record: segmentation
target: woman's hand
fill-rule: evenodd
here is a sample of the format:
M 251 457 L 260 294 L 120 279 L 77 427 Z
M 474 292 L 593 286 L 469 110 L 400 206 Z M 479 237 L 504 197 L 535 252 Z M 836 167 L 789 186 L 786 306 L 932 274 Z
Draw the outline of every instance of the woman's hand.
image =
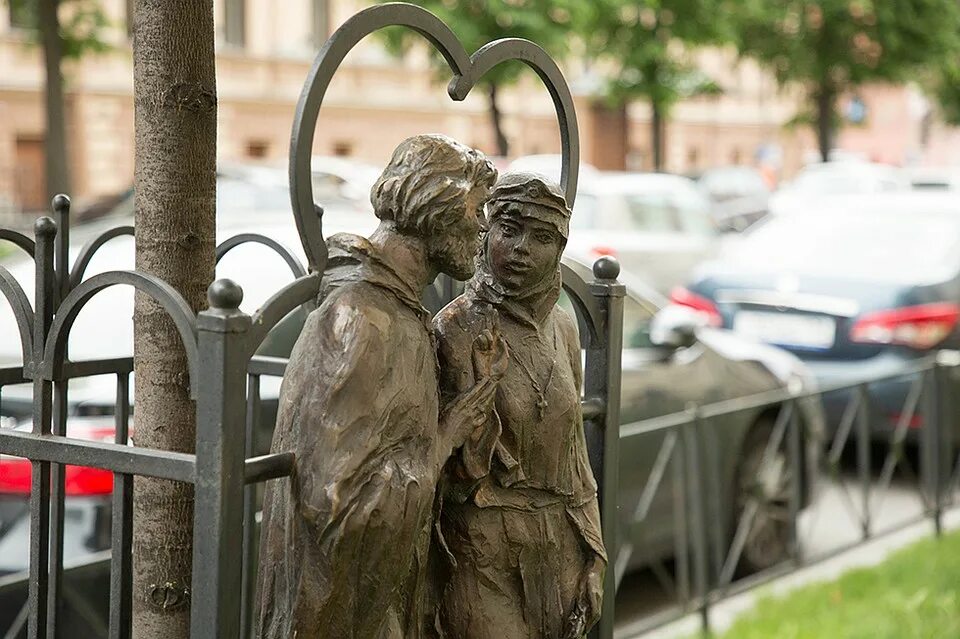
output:
M 470 441 L 476 443 L 491 435 L 495 437 L 500 433 L 487 433 L 497 387 L 507 368 L 508 354 L 506 343 L 493 330 L 483 330 L 473 342 L 471 357 L 474 373 L 475 383 L 472 387 L 455 398 L 444 411 L 441 417 L 441 432 L 448 435 L 451 451 Z
M 509 355 L 506 343 L 495 329 L 484 329 L 475 339 L 472 346 L 472 360 L 475 379 L 479 381 L 489 377 L 498 382 L 503 376 L 507 368 Z
M 594 554 L 581 575 L 578 590 L 578 595 L 568 619 L 565 633 L 562 639 L 579 639 L 598 621 L 601 612 L 603 591 L 603 580 L 606 564 L 600 556 Z

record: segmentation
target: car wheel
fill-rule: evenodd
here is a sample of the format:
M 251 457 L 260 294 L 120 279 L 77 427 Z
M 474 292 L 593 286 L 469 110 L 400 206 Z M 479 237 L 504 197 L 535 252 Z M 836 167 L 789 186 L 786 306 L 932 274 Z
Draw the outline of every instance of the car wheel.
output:
M 786 436 L 764 461 L 764 457 L 774 430 L 773 419 L 761 418 L 745 437 L 737 470 L 737 487 L 735 511 L 737 518 L 734 528 L 734 544 L 743 536 L 743 549 L 738 563 L 742 573 L 754 573 L 771 567 L 787 559 L 790 553 L 790 515 L 789 498 L 792 479 L 787 453 Z

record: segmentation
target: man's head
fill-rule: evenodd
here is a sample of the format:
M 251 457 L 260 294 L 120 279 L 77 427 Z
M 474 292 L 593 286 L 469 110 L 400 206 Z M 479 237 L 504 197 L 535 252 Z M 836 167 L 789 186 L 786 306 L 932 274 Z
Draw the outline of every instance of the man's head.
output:
M 474 256 L 479 246 L 479 233 L 485 225 L 483 208 L 497 175 L 495 168 L 481 153 L 442 135 L 421 135 L 406 139 L 396 149 L 391 160 L 371 190 L 371 200 L 375 213 L 380 220 L 392 222 L 399 233 L 421 238 L 427 248 L 428 258 L 437 270 L 459 279 L 470 278 L 474 271 Z

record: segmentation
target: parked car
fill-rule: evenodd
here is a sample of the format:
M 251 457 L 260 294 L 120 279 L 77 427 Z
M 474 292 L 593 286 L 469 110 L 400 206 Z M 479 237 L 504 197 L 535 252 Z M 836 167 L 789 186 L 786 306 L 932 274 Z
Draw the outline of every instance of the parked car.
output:
M 910 183 L 895 167 L 855 160 L 839 160 L 806 165 L 790 182 L 785 184 L 771 196 L 769 203 L 770 213 L 777 215 L 807 212 L 816 209 L 821 201 L 827 203 L 832 198 L 837 196 L 876 193 L 890 193 L 910 190 Z
M 339 205 L 339 208 L 373 214 L 370 202 L 370 191 L 380 174 L 382 169 L 373 165 L 348 158 L 325 156 L 315 156 L 311 159 L 312 181 L 315 201 L 320 202 L 329 211 L 331 207 Z M 285 167 L 283 167 L 284 187 L 289 189 Z
M 940 190 L 955 191 L 960 189 L 960 171 L 955 167 L 914 167 L 902 170 L 904 175 L 914 190 Z
M 575 203 L 566 255 L 588 262 L 602 255 L 616 256 L 625 271 L 633 273 L 665 295 L 675 286 L 684 283 L 698 263 L 712 256 L 719 246 L 720 236 L 711 216 L 709 201 L 689 178 L 668 174 L 603 172 L 584 184 Z
M 796 391 L 809 390 L 814 382 L 800 361 L 780 350 L 736 337 L 728 332 L 701 326 L 697 315 L 671 313 L 669 302 L 653 290 L 627 276 L 628 295 L 625 300 L 621 416 L 623 428 L 652 417 L 683 411 L 690 402 L 708 403 L 790 387 Z M 632 570 L 671 557 L 675 550 L 676 526 L 673 477 L 668 473 L 657 491 L 648 516 L 642 522 L 631 519 L 664 439 L 663 431 L 624 439 L 620 454 L 622 539 L 634 549 L 628 565 Z M 715 423 L 721 499 L 718 513 L 725 537 L 732 535 L 737 515 L 748 497 L 755 494 L 755 472 L 779 407 L 773 406 L 718 419 Z M 67 467 L 67 518 L 65 558 L 72 561 L 90 553 L 109 548 L 109 523 L 112 474 L 103 470 Z M 29 534 L 28 500 L 30 469 L 29 461 L 6 457 L 0 459 L 0 556 L 0 573 L 26 570 Z M 778 477 L 767 477 L 759 514 L 744 547 L 744 564 L 754 569 L 766 568 L 787 557 L 788 529 L 772 512 L 785 506 L 789 487 L 785 463 L 775 464 Z M 101 402 L 94 404 L 89 396 L 77 398 L 68 422 L 68 436 L 113 441 L 112 394 L 104 392 Z M 273 355 L 288 354 L 303 321 L 295 315 L 279 327 L 280 334 L 272 340 Z M 822 427 L 822 416 L 816 402 L 803 405 L 802 420 L 811 444 Z M 593 277 L 585 264 L 568 259 L 564 262 L 585 279 Z M 805 475 L 805 500 L 812 499 L 813 471 Z M 262 420 L 265 431 L 258 436 L 262 445 L 268 442 L 272 419 Z M 687 335 L 685 343 L 668 343 L 662 335 Z M 815 466 L 816 444 L 807 449 L 809 467 Z M 82 406 L 96 406 L 97 417 L 83 416 Z M 568 298 L 561 301 L 572 312 Z M 22 422 L 20 428 L 29 429 L 29 422 Z
M 894 374 L 937 349 L 960 347 L 960 203 L 947 193 L 906 192 L 837 197 L 817 204 L 802 215 L 772 217 L 746 233 L 742 241 L 711 262 L 701 266 L 687 289 L 678 291 L 674 299 L 703 312 L 714 324 L 792 351 L 807 364 L 821 385 L 840 385 Z M 910 380 L 871 384 L 873 427 L 877 437 L 886 437 L 901 416 Z M 829 424 L 836 426 L 848 395 L 842 392 L 825 398 Z M 922 424 L 922 410 L 910 424 L 915 429 Z
M 806 389 L 812 382 L 800 361 L 785 352 L 699 325 L 699 316 L 688 313 L 678 316 L 659 292 L 624 273 L 630 291 L 625 303 L 625 339 L 621 412 L 625 427 L 651 417 L 684 410 L 690 401 L 703 403 L 784 388 Z M 660 435 L 652 434 L 625 441 L 621 458 L 624 539 L 630 539 L 636 549 L 629 566 L 637 567 L 674 553 L 674 520 L 671 501 L 672 477 L 667 477 L 656 495 L 649 517 L 640 525 L 629 518 L 653 466 Z M 751 482 L 763 441 L 779 408 L 751 411 L 715 421 L 722 487 L 718 513 L 725 536 L 729 534 L 747 493 L 756 487 Z M 73 360 L 132 354 L 132 292 L 120 286 L 100 293 L 78 317 L 69 347 Z M 246 246 L 229 253 L 218 265 L 217 276 L 234 278 L 244 289 L 243 311 L 252 312 L 283 283 L 294 277 L 282 260 L 258 246 Z M 107 377 L 70 382 L 68 433 L 82 437 L 112 438 L 114 381 Z M 260 232 L 290 247 L 294 253 L 303 257 L 292 219 L 260 211 L 254 218 L 229 208 L 217 217 L 221 239 L 242 232 Z M 764 567 L 784 557 L 787 530 L 773 518 L 760 516 L 747 541 L 744 561 L 751 567 Z M 82 529 L 67 533 L 80 539 L 99 539 L 94 533 L 109 505 L 106 492 L 80 493 L 68 494 L 67 511 L 84 511 L 76 519 Z M 8 489 L 7 504 L 0 542 L 18 548 L 24 544 L 24 495 L 22 485 Z M 133 267 L 132 239 L 118 238 L 105 245 L 91 263 L 89 273 Z M 325 232 L 350 231 L 368 234 L 378 224 L 374 216 L 341 211 L 325 215 Z M 265 347 L 265 354 L 287 356 L 302 323 L 302 314 L 293 313 L 274 331 Z M 25 424 L 29 414 L 29 388 L 5 387 L 0 398 L 0 410 Z M 783 505 L 787 476 L 779 475 L 768 480 L 760 514 Z M 804 403 L 803 425 L 812 438 L 822 426 L 818 406 Z M 275 379 L 263 378 L 261 389 L 265 410 L 275 410 L 278 385 Z M 9 267 L 28 290 L 32 281 L 32 265 L 26 259 Z M 20 345 L 8 339 L 0 345 L 0 362 L 16 361 Z M 593 279 L 588 266 L 592 259 L 567 258 L 567 264 L 586 279 Z M 0 477 L 17 475 L 15 470 L 22 460 L 0 459 Z M 264 414 L 260 421 L 265 431 L 258 434 L 261 447 L 267 444 L 274 415 Z M 0 332 L 15 336 L 9 310 L 0 309 Z M 16 558 L 6 570 L 25 568 L 26 553 L 4 554 Z M 686 336 L 683 344 L 650 334 Z M 678 178 L 700 203 L 702 198 L 687 180 Z M 662 207 L 678 220 L 684 216 L 669 206 Z M 87 547 L 73 539 L 74 548 Z M 813 474 L 806 475 L 808 487 Z M 808 500 L 812 490 L 803 491 Z
M 93 553 L 110 549 L 111 540 L 110 516 L 113 473 L 100 469 L 74 466 L 67 466 L 65 472 L 64 563 L 72 563 Z M 0 576 L 26 571 L 28 567 L 30 530 L 29 499 L 31 484 L 31 463 L 25 459 L 0 455 Z M 113 417 L 90 417 L 72 416 L 68 422 L 67 435 L 74 438 L 96 441 L 114 441 L 115 429 Z M 30 430 L 32 423 L 25 421 L 16 426 L 18 430 Z
M 559 183 L 562 164 L 562 156 L 558 154 L 534 154 L 515 158 L 506 167 L 506 171 L 519 171 L 537 173 Z M 582 194 L 582 187 L 588 187 L 601 173 L 592 165 L 582 161 L 579 166 L 578 181 L 578 199 Z M 504 171 L 498 165 L 498 170 Z
M 722 231 L 743 231 L 768 213 L 770 189 L 760 172 L 755 168 L 747 166 L 727 166 L 707 169 L 695 177 L 697 184 L 710 200 L 712 216 L 717 227 Z
M 624 306 L 621 407 L 621 430 L 632 430 L 641 421 L 686 410 L 691 403 L 702 405 L 786 388 L 797 393 L 814 390 L 817 383 L 800 359 L 783 351 L 708 325 L 694 313 L 678 313 L 678 307 L 630 273 L 620 273 L 627 290 Z M 730 540 L 748 498 L 758 497 L 758 513 L 747 535 L 740 565 L 746 571 L 760 570 L 776 564 L 788 556 L 789 526 L 779 515 L 787 505 L 790 476 L 785 447 L 779 448 L 762 482 L 756 473 L 780 408 L 779 404 L 723 416 L 711 422 L 707 445 L 714 446 L 718 465 L 710 499 L 721 539 Z M 624 569 L 634 570 L 674 557 L 678 534 L 674 476 L 667 471 L 653 497 L 647 517 L 639 521 L 635 515 L 668 431 L 650 430 L 621 440 L 619 473 L 620 539 L 622 546 L 633 549 Z M 800 402 L 800 421 L 805 435 L 802 509 L 813 500 L 824 419 L 819 400 Z M 587 264 L 566 258 L 565 263 L 589 282 L 591 275 Z

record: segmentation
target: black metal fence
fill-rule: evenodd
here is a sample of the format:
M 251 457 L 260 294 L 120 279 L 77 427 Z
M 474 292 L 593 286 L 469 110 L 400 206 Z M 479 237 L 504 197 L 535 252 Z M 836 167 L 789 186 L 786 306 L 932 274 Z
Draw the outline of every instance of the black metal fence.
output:
M 286 360 L 256 355 L 271 330 L 295 309 L 314 307 L 326 256 L 318 211 L 313 199 L 309 159 L 323 95 L 342 59 L 363 37 L 386 26 L 400 25 L 417 31 L 441 52 L 453 72 L 448 95 L 460 101 L 490 67 L 513 58 L 531 67 L 543 81 L 557 108 L 563 154 L 562 183 L 571 206 L 575 197 L 579 153 L 572 97 L 555 63 L 535 44 L 513 38 L 491 43 L 469 56 L 446 25 L 418 7 L 397 4 L 372 7 L 349 19 L 322 48 L 308 76 L 294 119 L 290 161 L 291 200 L 308 265 L 270 238 L 250 234 L 226 240 L 217 249 L 218 259 L 242 243 L 259 243 L 273 249 L 290 268 L 293 278 L 251 316 L 239 311 L 243 291 L 235 283 L 222 279 L 210 285 L 210 308 L 195 315 L 180 295 L 162 280 L 131 270 L 84 276 L 91 259 L 108 240 L 133 233 L 129 225 L 109 230 L 89 242 L 71 265 L 69 258 L 69 199 L 56 197 L 53 217 L 37 221 L 35 238 L 0 228 L 0 240 L 10 241 L 34 259 L 35 285 L 31 295 L 0 265 L 0 290 L 15 316 L 22 347 L 22 364 L 0 368 L 0 398 L 10 385 L 32 384 L 31 430 L 0 429 L 0 453 L 31 460 L 29 569 L 26 604 L 4 636 L 17 638 L 24 629 L 30 638 L 67 636 L 59 612 L 68 595 L 63 570 L 65 465 L 102 468 L 113 472 L 108 637 L 130 637 L 133 598 L 151 595 L 132 592 L 133 476 L 148 476 L 192 483 L 195 488 L 193 573 L 189 591 L 192 637 L 248 637 L 256 567 L 258 483 L 288 475 L 295 464 L 295 450 L 257 456 L 265 427 L 261 380 L 282 375 Z M 869 382 L 856 386 L 827 452 L 826 465 L 816 463 L 820 443 L 803 416 L 808 396 L 782 393 L 690 408 L 684 413 L 619 427 L 623 294 L 615 261 L 601 260 L 590 283 L 565 270 L 563 283 L 576 309 L 586 355 L 583 410 L 590 458 L 600 489 L 604 540 L 612 562 L 607 574 L 603 615 L 592 637 L 613 637 L 615 591 L 634 553 L 644 552 L 631 538 L 617 539 L 623 529 L 646 521 L 650 507 L 670 476 L 675 506 L 673 574 L 658 572 L 675 592 L 676 605 L 648 619 L 641 631 L 697 609 L 708 629 L 710 605 L 733 592 L 826 555 L 804 551 L 803 512 L 816 502 L 812 484 L 818 467 L 839 478 L 839 456 L 853 433 L 858 467 L 855 489 L 843 489 L 862 528 L 858 542 L 889 531 L 874 525 L 878 506 L 872 498 L 901 469 L 914 476 L 924 507 L 914 520 L 930 517 L 939 529 L 943 508 L 952 501 L 960 471 L 952 460 L 954 420 L 943 366 L 931 360 L 899 375 L 913 380 L 876 480 L 872 477 L 870 399 Z M 77 314 L 99 292 L 117 285 L 130 286 L 160 302 L 176 324 L 187 354 L 191 393 L 196 402 L 197 432 L 195 455 L 129 445 L 131 357 L 70 361 L 66 343 Z M 769 491 L 748 491 L 732 512 L 723 506 L 718 439 L 724 437 L 723 417 L 772 405 L 777 409 L 755 468 L 746 477 L 769 489 L 772 466 L 787 470 Z M 115 378 L 114 442 L 83 441 L 69 437 L 70 380 L 106 374 Z M 787 540 L 785 559 L 745 580 L 736 579 L 745 544 L 771 498 L 778 505 Z M 619 503 L 620 442 L 654 433 L 662 435 L 655 463 L 636 503 Z M 920 442 L 919 474 L 912 468 L 903 448 L 912 433 Z M 914 417 L 921 408 L 925 419 L 918 429 Z
M 956 435 L 960 425 L 953 402 L 959 369 L 952 359 L 933 355 L 889 376 L 801 392 L 779 391 L 714 404 L 692 405 L 684 412 L 622 426 L 621 445 L 636 437 L 662 441 L 638 503 L 624 505 L 631 511 L 620 515 L 627 528 L 643 527 L 659 491 L 671 490 L 675 552 L 671 562 L 650 561 L 658 588 L 667 592 L 667 602 L 626 625 L 621 636 L 637 636 L 697 611 L 704 633 L 710 632 L 710 607 L 719 601 L 804 566 L 823 561 L 863 543 L 928 519 L 940 535 L 944 510 L 956 504 L 960 480 L 960 460 L 956 456 Z M 741 497 L 733 502 L 722 498 L 731 477 L 721 474 L 720 441 L 731 432 L 730 417 L 761 412 L 773 408 L 777 417 L 770 423 L 757 450 L 763 450 L 754 471 L 731 488 Z M 760 516 L 773 519 L 777 540 L 784 542 L 781 558 L 759 570 L 743 571 L 743 549 Z M 803 404 L 823 400 L 841 408 L 825 433 L 812 428 Z M 878 400 L 897 382 L 904 388 L 903 405 L 891 415 L 876 415 Z M 896 479 L 898 492 L 913 494 L 918 506 L 890 513 L 885 501 Z M 848 517 L 855 523 L 845 538 L 818 530 L 827 517 Z M 621 583 L 632 553 L 643 551 L 624 539 L 617 557 L 617 584 Z
M 237 637 L 248 631 L 255 556 L 255 484 L 291 473 L 295 451 L 252 457 L 261 376 L 282 374 L 283 362 L 254 356 L 271 329 L 294 309 L 314 305 L 326 259 L 321 226 L 322 211 L 314 204 L 310 168 L 314 131 L 326 88 L 346 54 L 367 34 L 395 24 L 418 32 L 444 56 L 453 75 L 447 92 L 453 100 L 463 100 L 483 74 L 498 63 L 515 59 L 532 68 L 543 81 L 556 106 L 563 152 L 562 181 L 570 205 L 575 200 L 579 154 L 577 127 L 571 94 L 556 64 L 540 47 L 526 40 L 506 39 L 491 43 L 469 56 L 450 29 L 432 14 L 412 5 L 392 4 L 369 8 L 350 18 L 322 47 L 307 78 L 294 119 L 290 156 L 291 202 L 307 261 L 307 268 L 269 237 L 249 235 L 228 240 L 217 249 L 218 258 L 244 242 L 262 243 L 278 252 L 297 278 L 275 294 L 252 317 L 239 311 L 243 291 L 231 281 L 214 281 L 209 290 L 210 309 L 195 315 L 177 292 L 153 276 L 133 271 L 115 271 L 84 278 L 84 271 L 97 250 L 112 238 L 133 233 L 130 226 L 109 230 L 87 244 L 72 266 L 69 262 L 69 199 L 59 196 L 54 203 L 54 219 L 42 218 L 36 223 L 36 240 L 11 230 L 0 230 L 0 239 L 12 242 L 34 258 L 36 282 L 32 300 L 8 270 L 0 267 L 0 291 L 13 309 L 23 347 L 22 365 L 0 369 L 0 387 L 29 382 L 33 387 L 31 431 L 0 429 L 0 453 L 29 459 L 32 467 L 30 499 L 30 545 L 28 598 L 22 618 L 30 638 L 58 637 L 58 606 L 63 594 L 64 473 L 65 464 L 101 468 L 114 472 L 109 637 L 129 637 L 133 596 L 131 564 L 133 476 L 148 476 L 193 483 L 195 490 L 193 575 L 189 593 L 193 637 Z M 131 358 L 117 358 L 72 362 L 65 349 L 72 324 L 85 304 L 102 290 L 117 285 L 131 286 L 158 301 L 175 322 L 186 350 L 192 396 L 196 401 L 197 433 L 195 455 L 129 446 Z M 603 515 L 610 518 L 617 505 L 605 492 L 616 485 L 622 295 L 615 262 L 604 262 L 596 269 L 597 280 L 588 283 L 567 272 L 564 283 L 577 307 L 586 353 L 585 427 L 595 472 L 601 485 Z M 70 380 L 97 375 L 116 376 L 116 435 L 114 443 L 82 441 L 66 436 Z M 612 637 L 613 598 L 608 596 L 596 636 Z M 606 526 L 607 548 L 615 548 L 614 526 Z M 13 627 L 6 636 L 16 637 L 21 629 Z M 607 585 L 613 590 L 612 570 Z
M 35 241 L 5 231 L 4 236 L 33 256 L 37 268 L 34 303 L 7 269 L 0 266 L 0 289 L 15 313 L 23 347 L 23 365 L 0 369 L 0 397 L 5 386 L 27 383 L 33 384 L 32 431 L 0 429 L 0 453 L 31 459 L 29 599 L 5 636 L 18 637 L 24 624 L 29 637 L 58 637 L 58 607 L 63 597 L 64 465 L 97 467 L 114 472 L 108 636 L 130 637 L 132 598 L 146 593 L 133 593 L 131 564 L 133 476 L 151 476 L 195 484 L 193 581 L 190 588 L 192 637 L 248 637 L 255 575 L 257 533 L 255 484 L 289 474 L 295 462 L 295 451 L 254 456 L 255 435 L 261 430 L 260 383 L 262 376 L 282 376 L 286 361 L 254 354 L 271 329 L 298 306 L 312 307 L 319 291 L 319 275 L 307 272 L 295 257 L 267 237 L 252 235 L 229 239 L 218 247 L 218 258 L 240 243 L 253 242 L 273 247 L 297 277 L 250 316 L 238 311 L 243 292 L 230 280 L 219 280 L 209 287 L 210 309 L 194 315 L 182 298 L 163 281 L 132 271 L 100 273 L 84 280 L 83 269 L 99 245 L 126 232 L 111 230 L 89 241 L 71 270 L 68 264 L 69 202 L 64 196 L 55 202 L 56 221 L 43 217 L 37 224 Z M 66 343 L 73 322 L 85 304 L 100 291 L 115 285 L 129 285 L 157 299 L 176 322 L 188 356 L 191 391 L 197 403 L 196 455 L 129 446 L 131 357 L 72 362 L 67 358 Z M 616 486 L 615 446 L 619 403 L 620 316 L 623 287 L 616 282 L 617 268 L 612 261 L 597 266 L 597 280 L 589 283 L 566 271 L 564 285 L 578 307 L 587 355 L 585 416 L 592 461 L 602 485 Z M 115 440 L 112 444 L 68 438 L 69 380 L 96 375 L 116 376 Z M 599 636 L 611 637 L 613 597 L 609 597 Z M 602 507 L 607 517 L 616 500 L 604 500 Z

